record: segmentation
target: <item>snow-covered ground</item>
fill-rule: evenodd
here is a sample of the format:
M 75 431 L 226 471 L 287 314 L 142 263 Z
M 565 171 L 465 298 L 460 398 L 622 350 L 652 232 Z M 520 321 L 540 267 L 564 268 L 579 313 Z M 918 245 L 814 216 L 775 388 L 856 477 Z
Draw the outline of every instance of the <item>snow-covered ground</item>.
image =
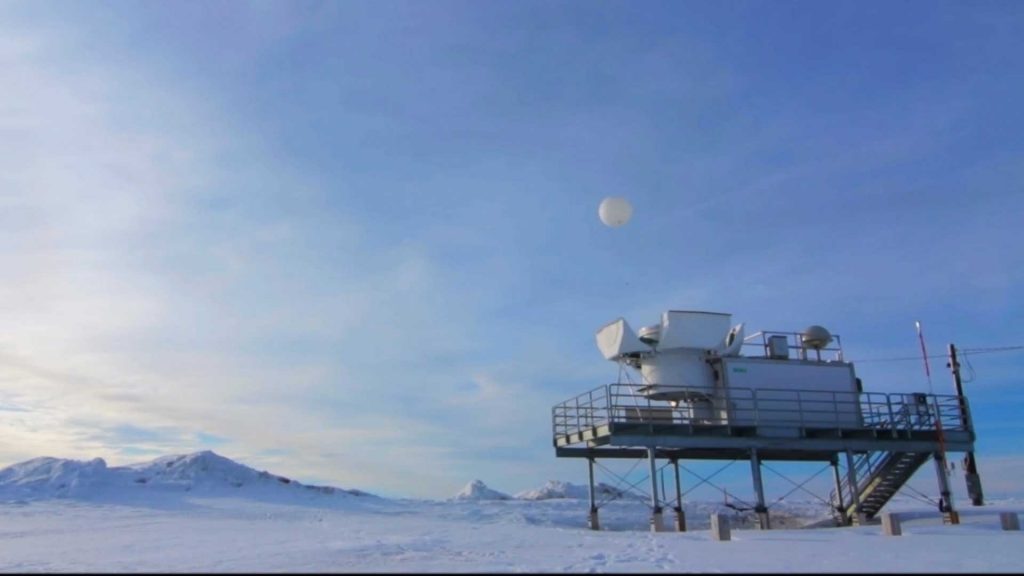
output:
M 943 526 L 935 510 L 906 500 L 890 506 L 903 514 L 903 536 L 886 538 L 878 525 L 850 528 L 808 528 L 828 524 L 821 503 L 788 501 L 772 508 L 774 525 L 806 527 L 769 530 L 736 529 L 730 542 L 712 541 L 707 520 L 711 511 L 729 512 L 735 525 L 749 524 L 748 516 L 713 503 L 686 502 L 688 532 L 650 533 L 647 503 L 632 497 L 611 501 L 601 508 L 601 532 L 586 529 L 587 502 L 579 486 L 557 481 L 510 498 L 476 480 L 448 501 L 384 499 L 362 492 L 306 486 L 273 474 L 261 473 L 208 451 L 125 467 L 108 467 L 100 460 L 85 462 L 38 458 L 0 471 L 0 571 L 99 571 L 450 572 L 689 572 L 1019 572 L 1024 563 L 1024 532 L 1002 532 L 997 514 L 1002 511 L 1024 512 L 1024 500 L 1000 500 L 978 508 L 962 507 L 960 526 Z

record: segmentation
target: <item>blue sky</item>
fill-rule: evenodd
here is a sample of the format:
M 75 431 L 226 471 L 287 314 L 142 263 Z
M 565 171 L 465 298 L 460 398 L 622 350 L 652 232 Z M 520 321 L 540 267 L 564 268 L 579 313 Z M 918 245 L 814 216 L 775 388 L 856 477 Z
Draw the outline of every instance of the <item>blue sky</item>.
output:
M 0 429 L 0 465 L 44 455 L 124 461 L 209 448 L 258 468 L 388 495 L 448 497 L 474 477 L 508 493 L 533 488 L 550 478 L 584 481 L 583 462 L 555 459 L 550 442 L 550 406 L 619 377 L 594 346 L 595 329 L 619 316 L 644 326 L 668 308 L 725 311 L 752 330 L 796 330 L 818 323 L 838 334 L 869 391 L 914 391 L 928 388 L 920 361 L 867 362 L 919 353 L 913 321 L 922 321 L 930 351 L 1021 344 L 1023 257 L 1019 229 L 1024 218 L 1023 5 L 1011 2 L 293 2 L 8 2 L 0 6 Z M 983 481 L 1022 491 L 1020 351 L 970 357 L 976 379 L 966 385 L 979 431 L 978 455 Z M 632 222 L 615 230 L 600 225 L 596 207 L 604 196 L 626 196 L 635 207 Z M 940 358 L 931 364 L 936 392 L 953 390 Z

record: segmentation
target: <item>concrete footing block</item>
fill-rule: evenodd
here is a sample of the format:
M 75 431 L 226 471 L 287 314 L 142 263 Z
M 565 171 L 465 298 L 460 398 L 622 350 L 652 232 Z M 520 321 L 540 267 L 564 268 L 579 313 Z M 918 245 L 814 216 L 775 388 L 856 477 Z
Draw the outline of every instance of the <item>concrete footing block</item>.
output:
M 686 532 L 686 525 L 685 512 L 681 508 L 677 508 L 675 515 L 675 527 L 676 531 L 681 532 Z
M 667 530 L 664 524 L 663 513 L 659 511 L 652 513 L 651 519 L 651 526 L 650 528 L 651 532 L 663 532 Z
M 1000 515 L 1000 522 L 1003 531 L 1019 531 L 1020 529 L 1019 514 L 1012 512 L 1002 512 Z
M 902 534 L 900 520 L 897 514 L 891 513 L 884 513 L 881 518 L 882 522 L 883 534 L 889 536 L 898 536 Z
M 719 541 L 727 541 L 731 540 L 731 531 L 728 517 L 717 513 L 711 514 L 711 531 L 712 539 Z

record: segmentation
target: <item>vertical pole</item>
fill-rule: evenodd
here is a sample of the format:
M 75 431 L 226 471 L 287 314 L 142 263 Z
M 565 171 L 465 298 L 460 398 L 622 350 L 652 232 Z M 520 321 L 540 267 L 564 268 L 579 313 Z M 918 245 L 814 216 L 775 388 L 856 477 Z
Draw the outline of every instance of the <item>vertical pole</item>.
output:
M 854 458 L 852 451 L 846 450 L 847 472 L 847 479 L 852 507 L 854 511 L 849 520 L 851 524 L 860 525 L 865 519 L 861 510 L 860 491 L 857 482 Z
M 949 357 L 948 365 L 951 369 L 958 398 L 962 424 L 966 430 L 973 433 L 973 424 L 969 419 L 961 379 L 960 368 L 954 344 L 950 343 L 948 347 Z M 982 506 L 984 502 L 982 487 L 973 451 L 967 451 L 965 459 L 965 478 L 968 494 L 974 506 Z
M 679 468 L 678 459 L 671 459 L 675 474 L 676 502 L 675 510 L 676 516 L 676 530 L 680 532 L 685 532 L 686 530 L 685 514 L 683 510 L 680 472 Z
M 658 494 L 656 463 L 656 450 L 652 447 L 648 447 L 648 455 L 650 467 L 651 491 L 651 504 L 652 508 L 651 529 L 652 532 L 660 532 L 664 530 L 662 522 L 662 509 L 659 501 Z
M 940 452 L 935 452 L 933 456 L 937 473 L 940 492 L 940 512 L 942 512 L 945 520 L 953 524 L 959 524 L 959 516 L 955 509 L 949 484 L 945 466 L 944 453 Z
M 842 525 L 849 525 L 849 520 L 847 513 L 843 495 L 841 478 L 839 470 L 838 456 L 833 456 L 830 462 L 832 469 L 837 501 L 835 504 L 837 513 L 839 512 Z
M 600 530 L 598 511 L 596 504 L 596 499 L 594 479 L 594 458 L 588 458 L 589 496 L 589 502 L 590 506 L 589 513 L 589 528 L 593 530 Z
M 765 530 L 770 528 L 768 512 L 765 502 L 760 466 L 760 462 L 756 448 L 751 448 L 751 465 L 757 503 L 756 501 L 755 511 L 757 515 L 760 529 Z

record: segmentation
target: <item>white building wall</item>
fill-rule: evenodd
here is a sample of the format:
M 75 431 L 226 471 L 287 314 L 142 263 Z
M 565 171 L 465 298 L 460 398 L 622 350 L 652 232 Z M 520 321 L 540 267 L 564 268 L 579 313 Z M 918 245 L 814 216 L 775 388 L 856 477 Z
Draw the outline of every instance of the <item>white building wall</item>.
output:
M 719 377 L 728 406 L 729 423 L 789 426 L 827 426 L 860 427 L 862 422 L 857 386 L 852 364 L 840 362 L 816 362 L 735 357 L 722 359 L 718 367 L 721 372 Z

